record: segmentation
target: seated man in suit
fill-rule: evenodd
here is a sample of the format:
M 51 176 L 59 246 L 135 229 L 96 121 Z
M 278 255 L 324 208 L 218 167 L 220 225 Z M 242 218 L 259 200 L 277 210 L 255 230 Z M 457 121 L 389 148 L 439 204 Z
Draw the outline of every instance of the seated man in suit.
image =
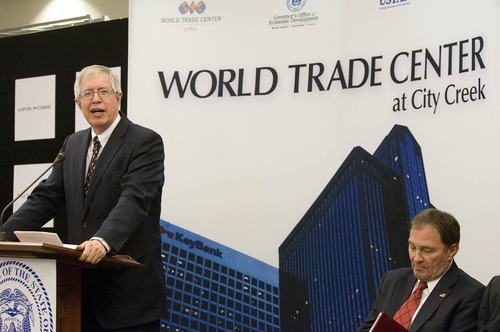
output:
M 478 331 L 483 332 L 495 332 L 500 331 L 500 275 L 492 278 L 492 279 L 487 286 L 483 296 L 479 311 L 478 324 Z
M 463 331 L 477 331 L 477 316 L 482 295 L 484 291 L 484 286 L 457 267 L 453 259 L 459 249 L 460 227 L 456 219 L 448 213 L 435 209 L 427 209 L 415 216 L 410 225 L 409 248 L 409 255 L 411 263 L 411 268 L 402 268 L 387 272 L 381 280 L 376 299 L 368 316 L 363 324 L 359 327 L 358 331 L 369 331 L 381 311 L 386 313 L 412 332 Z

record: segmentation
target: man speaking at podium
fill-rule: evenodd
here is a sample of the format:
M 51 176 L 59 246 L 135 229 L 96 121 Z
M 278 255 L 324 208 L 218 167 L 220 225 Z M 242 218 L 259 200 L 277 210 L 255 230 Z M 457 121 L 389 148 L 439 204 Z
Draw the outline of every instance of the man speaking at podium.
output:
M 161 240 L 159 226 L 162 187 L 164 182 L 164 149 L 161 137 L 153 131 L 132 123 L 119 109 L 122 93 L 119 79 L 107 67 L 94 65 L 85 68 L 78 74 L 74 85 L 75 101 L 91 128 L 77 132 L 67 137 L 60 151 L 66 154 L 64 162 L 56 164 L 50 176 L 36 187 L 25 202 L 5 223 L 4 228 L 10 240 L 17 240 L 13 232 L 17 230 L 36 230 L 54 217 L 62 206 L 66 204 L 67 213 L 68 243 L 78 244 L 77 249 L 82 251 L 80 260 L 97 265 L 107 252 L 128 255 L 145 265 L 147 269 L 116 269 L 110 268 L 84 269 L 82 276 L 82 331 L 159 331 L 159 321 L 166 313 L 166 298 L 164 274 L 161 261 Z

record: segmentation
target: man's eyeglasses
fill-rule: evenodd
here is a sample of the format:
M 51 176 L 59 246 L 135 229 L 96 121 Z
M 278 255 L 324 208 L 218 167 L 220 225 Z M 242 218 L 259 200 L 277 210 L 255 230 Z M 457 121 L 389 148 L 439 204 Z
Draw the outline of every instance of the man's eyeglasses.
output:
M 105 88 L 100 88 L 102 89 L 94 90 L 87 90 L 83 92 L 79 95 L 79 98 L 84 100 L 88 100 L 92 98 L 96 92 L 100 97 L 107 97 L 115 93 L 114 90 Z

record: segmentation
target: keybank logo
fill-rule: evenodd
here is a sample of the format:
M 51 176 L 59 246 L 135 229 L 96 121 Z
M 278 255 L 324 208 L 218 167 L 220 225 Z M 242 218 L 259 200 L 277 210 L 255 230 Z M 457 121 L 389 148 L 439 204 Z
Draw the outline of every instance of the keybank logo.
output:
M 184 236 L 184 234 L 179 232 L 174 233 L 167 231 L 165 232 L 170 239 L 180 242 L 186 245 L 191 249 L 195 249 L 203 251 L 206 253 L 213 255 L 222 259 L 222 252 L 217 248 L 212 248 L 208 246 L 205 245 L 202 241 L 196 240 L 196 241 Z
M 200 14 L 204 12 L 206 8 L 206 6 L 203 1 L 201 1 L 196 4 L 193 2 L 189 5 L 184 1 L 179 7 L 179 9 L 180 13 L 184 15 L 188 12 L 192 15 L 195 11 L 199 14 Z

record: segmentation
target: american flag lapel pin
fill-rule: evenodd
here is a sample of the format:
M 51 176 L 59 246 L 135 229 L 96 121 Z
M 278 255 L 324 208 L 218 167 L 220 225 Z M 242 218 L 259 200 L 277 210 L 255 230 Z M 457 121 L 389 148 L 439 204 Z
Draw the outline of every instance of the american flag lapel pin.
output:
M 446 293 L 441 293 L 439 296 L 439 297 L 444 298 L 446 295 Z

